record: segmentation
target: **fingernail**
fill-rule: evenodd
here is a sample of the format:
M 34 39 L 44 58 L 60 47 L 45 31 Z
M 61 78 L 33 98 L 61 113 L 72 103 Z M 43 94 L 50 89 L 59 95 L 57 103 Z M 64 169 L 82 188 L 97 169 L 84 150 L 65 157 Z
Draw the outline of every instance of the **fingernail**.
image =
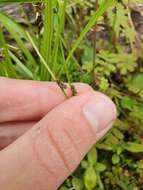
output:
M 97 132 L 95 133 L 100 133 L 101 131 L 106 130 L 111 123 L 115 120 L 116 116 L 116 109 L 114 103 L 107 97 L 103 95 L 102 96 L 98 94 L 96 96 L 96 94 L 84 105 L 83 110 L 83 112 L 85 116 L 85 117 L 91 126 Z
M 98 132 L 97 132 L 96 137 L 95 141 L 96 139 L 96 142 L 105 136 L 108 131 L 112 128 L 114 122 L 111 122 L 109 125 L 102 130 Z

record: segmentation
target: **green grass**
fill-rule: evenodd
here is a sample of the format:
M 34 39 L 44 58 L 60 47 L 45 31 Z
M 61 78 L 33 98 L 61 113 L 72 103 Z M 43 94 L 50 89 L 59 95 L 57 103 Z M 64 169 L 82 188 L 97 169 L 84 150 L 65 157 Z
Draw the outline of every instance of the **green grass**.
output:
M 0 61 L 0 76 L 4 76 L 14 78 L 46 81 L 67 82 L 70 84 L 73 82 L 84 82 L 90 85 L 96 90 L 103 92 L 112 98 L 116 104 L 118 111 L 118 118 L 113 128 L 108 135 L 95 145 L 81 163 L 79 167 L 74 173 L 71 178 L 67 179 L 59 190 L 91 190 L 96 188 L 96 190 L 136 190 L 140 189 L 143 185 L 142 179 L 143 175 L 143 149 L 142 145 L 143 123 L 143 71 L 142 67 L 143 61 L 141 35 L 135 30 L 133 21 L 131 15 L 130 4 L 136 1 L 132 0 L 129 3 L 125 1 L 105 0 L 98 0 L 98 10 L 93 1 L 79 0 L 52 0 L 45 0 L 42 7 L 38 5 L 39 14 L 41 14 L 41 18 L 38 24 L 27 22 L 26 25 L 21 23 L 1 11 L 0 14 L 0 46 L 3 57 Z M 6 5 L 21 3 L 35 3 L 39 1 L 13 1 L 6 1 L 0 1 Z M 143 0 L 138 0 L 137 3 L 143 3 Z M 5 31 L 8 31 L 9 35 L 5 35 Z M 61 89 L 66 97 L 65 90 Z M 135 47 L 136 42 L 140 48 Z
M 56 73 L 54 68 L 56 68 L 58 50 L 59 44 L 61 40 L 61 36 L 63 35 L 63 30 L 65 18 L 65 10 L 67 5 L 67 1 L 62 2 L 58 1 L 57 0 L 57 5 L 59 9 L 58 11 L 59 11 L 55 16 L 53 13 L 54 3 L 51 2 L 53 1 L 47 1 L 45 4 L 45 9 L 43 17 L 44 21 L 44 30 L 43 35 L 41 40 L 40 38 L 40 47 L 37 46 L 37 48 L 41 54 L 43 58 L 48 66 L 49 67 L 53 68 L 53 73 Z M 8 18 L 5 14 L 1 13 L 0 14 L 0 22 L 2 22 L 3 26 L 7 29 L 13 38 L 17 43 L 17 44 L 26 57 L 27 58 L 26 63 L 26 67 L 30 68 L 36 65 L 36 61 L 27 48 L 26 48 L 22 39 L 28 40 L 27 37 L 25 30 L 12 20 Z M 103 1 L 103 2 L 99 8 L 93 15 L 89 20 L 87 24 L 84 29 L 85 30 L 82 30 L 79 36 L 73 45 L 73 46 L 69 52 L 67 57 L 65 61 L 62 62 L 65 63 L 61 68 L 63 71 L 63 67 L 67 67 L 68 63 L 73 55 L 73 54 L 78 47 L 80 43 L 90 29 L 97 21 L 108 8 L 110 6 L 111 6 L 114 1 L 115 0 L 110 0 L 107 2 L 108 1 Z M 43 80 L 50 80 L 52 76 L 47 75 L 49 74 L 49 69 L 47 69 L 48 71 L 47 73 L 44 66 L 41 64 L 40 68 L 38 69 L 41 69 L 40 79 Z M 58 24 L 57 22 L 58 27 L 57 25 L 54 29 L 54 16 L 56 17 Z M 53 32 L 55 32 L 56 37 L 54 37 L 55 39 L 54 41 L 53 37 Z M 34 37 L 32 38 L 36 40 L 36 36 L 32 36 Z M 54 45 L 54 47 L 52 47 L 52 42 Z M 19 1 L 12 1 L 15 2 L 21 2 Z M 53 74 L 52 77 L 53 79 Z M 50 74 L 51 75 L 51 71 Z

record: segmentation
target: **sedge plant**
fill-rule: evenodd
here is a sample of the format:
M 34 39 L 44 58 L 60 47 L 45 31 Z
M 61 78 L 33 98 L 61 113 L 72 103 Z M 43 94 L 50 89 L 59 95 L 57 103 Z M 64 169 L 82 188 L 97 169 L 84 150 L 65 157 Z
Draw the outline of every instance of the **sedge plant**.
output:
M 54 0 L 52 1 L 48 0 L 44 0 L 40 1 L 43 8 L 42 18 L 43 22 L 43 27 L 41 33 L 36 33 L 32 31 L 27 27 L 26 30 L 9 17 L 4 13 L 0 11 L 0 20 L 1 26 L 0 31 L 0 35 L 1 47 L 4 51 L 6 55 L 6 60 L 3 60 L 4 64 L 1 64 L 0 75 L 5 75 L 11 77 L 17 78 L 21 78 L 21 76 L 31 79 L 42 80 L 51 80 L 56 81 L 64 93 L 65 96 L 67 96 L 64 89 L 62 84 L 61 77 L 66 72 L 66 80 L 71 86 L 71 82 L 68 70 L 69 63 L 74 57 L 74 53 L 79 46 L 81 42 L 92 27 L 105 12 L 115 2 L 114 0 L 104 1 L 99 6 L 98 10 L 93 13 L 86 25 L 81 31 L 80 35 L 74 43 L 69 51 L 66 50 L 67 57 L 63 52 L 65 48 L 64 39 L 65 27 L 65 23 L 66 9 L 68 5 L 68 0 Z M 5 40 L 3 34 L 4 28 L 9 32 L 12 38 L 16 43 L 13 45 L 8 45 Z M 35 3 L 39 1 L 35 1 L 13 0 L 14 1 L 3 0 L 2 3 Z M 34 55 L 26 46 L 26 44 L 31 44 L 34 52 L 36 52 L 36 57 Z M 21 60 L 17 55 L 20 48 Z M 60 54 L 62 64 L 59 65 L 59 56 Z M 36 58 L 38 56 L 38 62 Z

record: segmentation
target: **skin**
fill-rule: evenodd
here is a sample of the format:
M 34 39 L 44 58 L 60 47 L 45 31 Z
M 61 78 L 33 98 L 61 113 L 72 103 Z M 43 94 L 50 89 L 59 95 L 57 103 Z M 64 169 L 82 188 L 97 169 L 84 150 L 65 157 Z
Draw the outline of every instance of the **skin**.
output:
M 98 92 L 94 92 L 90 86 L 83 84 L 76 83 L 75 86 L 78 93 L 77 97 L 71 97 L 72 93 L 69 87 L 66 91 L 70 98 L 67 101 L 56 83 L 42 82 L 15 80 L 3 78 L 0 78 L 0 160 L 0 166 L 1 170 L 0 181 L 0 188 L 6 190 L 30 190 L 33 188 L 36 190 L 56 190 L 70 174 L 74 171 L 91 147 L 95 143 L 111 128 L 112 124 L 116 117 L 115 108 L 114 104 L 104 95 Z M 98 118 L 99 128 L 92 127 L 90 122 L 85 117 L 83 113 L 83 107 L 90 101 L 92 103 L 95 114 Z M 106 102 L 104 109 L 105 113 L 99 106 Z

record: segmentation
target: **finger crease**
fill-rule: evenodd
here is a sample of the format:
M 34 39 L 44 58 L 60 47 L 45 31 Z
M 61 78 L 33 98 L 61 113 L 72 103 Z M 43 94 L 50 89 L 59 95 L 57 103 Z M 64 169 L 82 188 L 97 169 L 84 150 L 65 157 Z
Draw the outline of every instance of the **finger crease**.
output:
M 33 143 L 34 141 L 32 148 L 34 155 L 35 155 L 38 162 L 38 164 L 39 162 L 41 166 L 48 171 L 49 174 L 53 175 L 54 173 L 43 160 L 40 155 L 39 152 L 38 150 L 37 152 L 37 138 L 36 136 L 34 140 Z
M 78 155 L 79 156 L 80 156 L 80 152 L 76 143 L 75 142 L 75 141 L 72 136 L 68 131 L 68 130 L 65 129 L 63 130 L 66 135 L 71 142 L 72 146 L 73 145 L 75 151 L 76 149 L 76 151 Z
M 64 164 L 64 165 L 69 172 L 71 172 L 70 168 L 63 154 L 63 152 L 60 147 L 56 140 L 55 139 L 49 129 L 48 132 L 48 133 L 52 143 L 56 150 L 58 154 L 62 160 Z

